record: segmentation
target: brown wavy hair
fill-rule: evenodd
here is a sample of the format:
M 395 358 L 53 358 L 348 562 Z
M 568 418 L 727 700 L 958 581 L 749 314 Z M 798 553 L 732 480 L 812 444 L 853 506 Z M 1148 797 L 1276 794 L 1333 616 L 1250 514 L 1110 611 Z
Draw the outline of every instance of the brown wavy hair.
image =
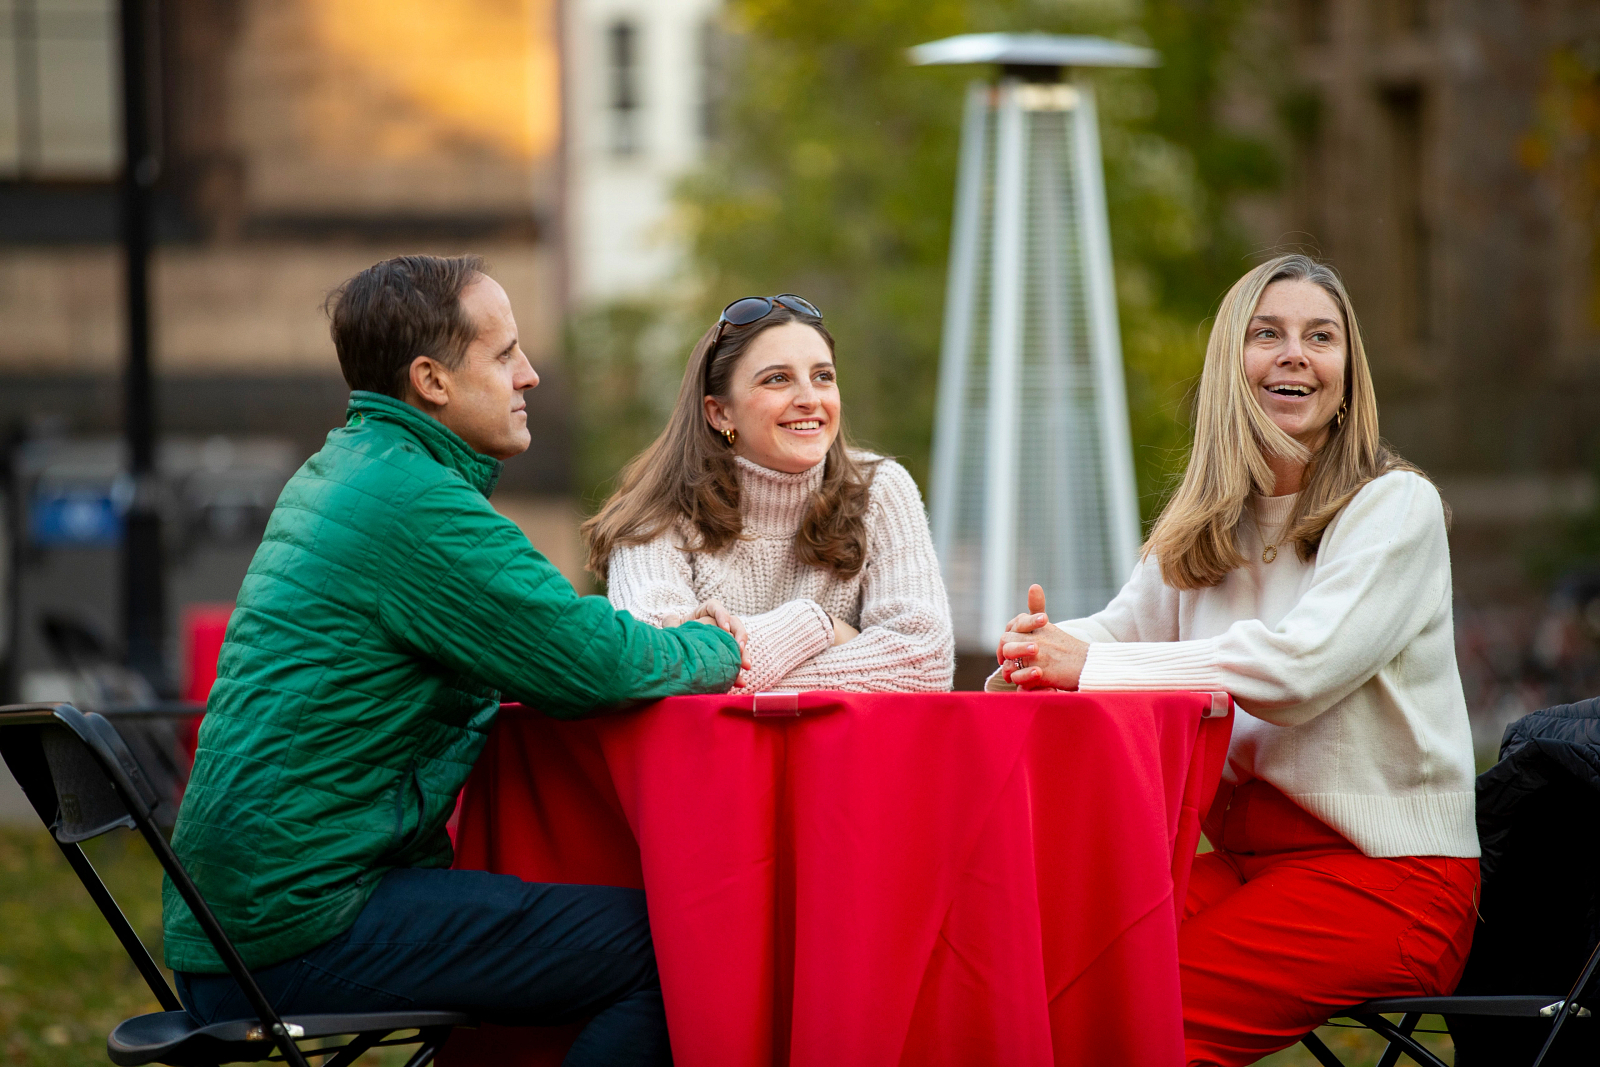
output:
M 1377 477 L 1395 470 L 1423 473 L 1390 449 L 1379 437 L 1378 408 L 1364 344 L 1349 295 L 1333 267 L 1301 254 L 1280 255 L 1254 268 L 1233 285 L 1223 299 L 1210 334 L 1198 392 L 1195 437 L 1184 479 L 1157 521 L 1143 552 L 1158 561 L 1165 584 L 1188 591 L 1216 585 L 1247 560 L 1237 541 L 1251 493 L 1272 494 L 1275 482 L 1268 456 L 1288 457 L 1307 464 L 1304 481 L 1284 534 L 1304 562 L 1314 558 L 1326 528 L 1360 489 Z M 1244 370 L 1244 346 L 1250 322 L 1268 285 L 1285 280 L 1309 281 L 1325 290 L 1341 313 L 1346 340 L 1344 416 L 1333 423 L 1326 441 L 1315 454 L 1276 426 L 1262 409 Z
M 728 326 L 718 341 L 716 326 L 706 331 L 692 351 L 670 420 L 658 438 L 623 469 L 619 486 L 597 514 L 581 526 L 588 546 L 587 570 L 605 579 L 611 554 L 619 546 L 646 543 L 672 527 L 684 533 L 684 551 L 717 552 L 741 536 L 744 529 L 735 451 L 705 418 L 704 396 L 726 397 L 734 366 L 761 332 L 794 321 L 815 329 L 834 353 L 834 340 L 819 319 L 778 305 L 767 316 L 746 326 Z M 796 552 L 802 562 L 849 578 L 865 565 L 867 548 L 866 515 L 874 464 L 856 459 L 841 420 L 839 431 L 825 457 L 825 474 L 796 535 Z

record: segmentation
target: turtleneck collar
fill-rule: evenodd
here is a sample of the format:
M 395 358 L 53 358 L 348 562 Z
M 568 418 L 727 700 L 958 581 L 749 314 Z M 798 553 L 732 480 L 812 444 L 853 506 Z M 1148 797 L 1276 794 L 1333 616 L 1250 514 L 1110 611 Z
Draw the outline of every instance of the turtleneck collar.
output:
M 1299 493 L 1277 496 L 1267 496 L 1260 494 L 1252 494 L 1252 501 L 1257 519 L 1263 528 L 1270 529 L 1280 526 L 1287 522 L 1298 499 Z
M 741 509 L 743 516 L 743 532 L 747 535 L 793 536 L 810 506 L 813 494 L 822 486 L 826 464 L 826 460 L 805 471 L 797 473 L 778 472 L 761 466 L 741 456 L 736 456 L 735 460 L 741 487 Z

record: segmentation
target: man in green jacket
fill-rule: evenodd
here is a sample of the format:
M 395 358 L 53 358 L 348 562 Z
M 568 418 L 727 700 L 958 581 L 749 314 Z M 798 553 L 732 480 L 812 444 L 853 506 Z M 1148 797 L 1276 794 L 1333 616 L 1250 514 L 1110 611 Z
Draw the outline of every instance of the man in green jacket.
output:
M 346 282 L 333 304 L 331 333 L 351 394 L 347 423 L 287 483 L 237 597 L 173 844 L 268 996 L 283 1013 L 453 1008 L 509 1024 L 551 1024 L 591 1017 L 567 1064 L 670 1063 L 662 1003 L 642 893 L 619 888 L 525 883 L 511 876 L 452 869 L 446 821 L 504 698 L 524 700 L 551 715 L 576 718 L 674 695 L 726 691 L 742 666 L 739 641 L 711 624 L 657 630 L 611 608 L 603 597 L 583 597 L 488 503 L 501 463 L 530 445 L 523 392 L 539 380 L 520 348 L 509 300 L 474 257 L 407 256 L 379 263 Z M 252 1014 L 188 909 L 168 883 L 164 896 L 165 952 L 188 1011 L 207 1022 Z

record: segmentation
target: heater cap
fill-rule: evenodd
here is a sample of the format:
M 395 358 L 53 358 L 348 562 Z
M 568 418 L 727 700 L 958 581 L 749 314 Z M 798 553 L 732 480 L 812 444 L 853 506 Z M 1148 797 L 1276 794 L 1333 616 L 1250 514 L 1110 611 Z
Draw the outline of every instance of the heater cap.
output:
M 1039 33 L 980 33 L 955 36 L 916 46 L 909 50 L 911 62 L 916 65 L 998 64 L 1007 67 L 1154 67 L 1159 65 L 1159 54 L 1153 50 L 1095 36 L 1055 35 Z

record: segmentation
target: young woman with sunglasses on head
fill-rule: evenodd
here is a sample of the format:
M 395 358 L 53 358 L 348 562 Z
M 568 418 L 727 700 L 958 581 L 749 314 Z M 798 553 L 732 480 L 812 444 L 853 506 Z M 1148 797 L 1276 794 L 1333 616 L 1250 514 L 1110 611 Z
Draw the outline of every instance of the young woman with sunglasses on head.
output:
M 918 488 L 904 469 L 892 460 L 852 449 L 843 432 L 832 339 L 817 308 L 797 296 L 785 295 L 735 300 L 693 349 L 668 427 L 622 474 L 620 488 L 585 526 L 590 570 L 606 580 L 611 603 L 654 625 L 671 626 L 688 616 L 724 627 L 741 640 L 746 664 L 734 692 L 823 689 L 925 692 L 951 689 L 954 656 L 950 613 Z
M 999 641 L 1000 670 L 990 685 L 1092 690 L 1220 690 L 1232 693 L 1238 706 L 1222 788 L 1204 826 L 1216 850 L 1197 857 L 1188 888 L 1179 946 L 1188 1067 L 1239 1067 L 1290 1045 L 1340 1009 L 1377 997 L 1450 994 L 1460 977 L 1474 931 L 1478 874 L 1473 747 L 1454 647 L 1449 550 L 1443 501 L 1429 479 L 1381 444 L 1371 373 L 1348 295 L 1331 267 L 1289 254 L 1249 271 L 1225 296 L 1215 319 L 1200 381 L 1194 443 L 1185 478 L 1157 522 L 1133 575 L 1108 608 L 1088 618 L 1049 625 L 1039 587 Z

